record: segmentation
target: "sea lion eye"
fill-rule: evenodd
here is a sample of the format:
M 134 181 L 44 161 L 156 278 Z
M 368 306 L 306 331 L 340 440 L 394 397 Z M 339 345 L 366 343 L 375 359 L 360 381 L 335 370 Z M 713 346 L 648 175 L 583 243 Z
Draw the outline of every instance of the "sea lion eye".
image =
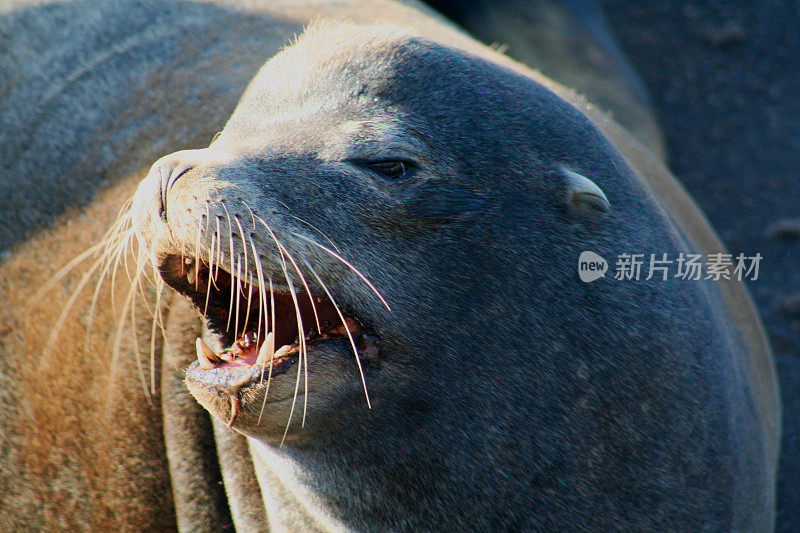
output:
M 412 167 L 409 163 L 401 161 L 380 161 L 382 162 L 367 163 L 367 166 L 374 171 L 382 175 L 381 176 L 391 180 L 398 180 L 404 178 L 408 172 Z

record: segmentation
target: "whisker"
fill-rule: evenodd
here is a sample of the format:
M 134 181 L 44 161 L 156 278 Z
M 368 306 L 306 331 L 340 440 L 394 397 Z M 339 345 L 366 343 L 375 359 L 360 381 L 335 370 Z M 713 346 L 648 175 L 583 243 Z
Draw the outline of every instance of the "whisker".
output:
M 318 228 L 312 224 L 301 218 L 290 214 L 286 214 L 286 215 L 299 221 L 300 222 L 305 224 L 310 227 L 314 230 L 318 232 L 321 236 L 325 238 L 337 252 L 340 252 L 338 248 L 330 238 L 323 232 Z
M 292 418 L 299 390 L 299 382 L 301 374 L 301 370 L 304 366 L 303 362 L 307 362 L 305 350 L 305 339 L 301 313 L 300 312 L 295 289 L 287 270 L 284 258 L 278 242 L 276 240 L 281 257 L 283 272 L 295 307 L 296 317 L 298 325 L 298 333 L 300 348 L 300 356 L 298 359 L 298 370 L 292 404 L 289 417 L 281 442 L 282 445 L 288 433 Z M 307 400 L 307 367 L 306 369 L 306 392 L 304 402 L 303 425 L 305 420 L 305 407 Z
M 244 324 L 242 330 L 243 334 L 247 332 L 247 328 L 249 321 L 249 317 L 251 309 L 252 294 L 253 290 L 253 284 L 248 282 L 248 290 L 246 311 Z
M 295 288 L 287 269 L 283 249 L 285 248 L 279 241 L 270 227 L 260 217 L 256 217 L 264 226 L 271 236 L 275 243 L 280 255 L 283 273 L 288 285 L 295 308 L 298 327 L 298 337 L 300 348 L 300 354 L 298 368 L 298 373 L 292 405 L 289 418 L 281 443 L 283 443 L 288 432 L 293 414 L 299 388 L 299 380 L 302 367 L 304 370 L 305 381 L 304 384 L 304 402 L 303 415 L 301 427 L 304 427 L 307 412 L 308 392 L 308 374 L 307 351 L 303 323 L 298 300 Z
M 93 293 L 88 313 L 87 324 L 84 347 L 84 351 L 88 352 L 91 334 L 93 327 L 96 308 L 99 298 L 100 291 L 113 263 L 115 268 L 120 264 L 117 259 L 118 255 L 124 252 L 127 247 L 127 240 L 132 239 L 134 235 L 132 227 L 128 233 L 117 247 L 112 257 L 106 250 L 101 258 L 104 264 L 103 269 L 100 273 Z M 114 278 L 112 276 L 111 293 L 112 303 L 115 289 L 113 282 Z
M 142 364 L 140 351 L 138 341 L 138 336 L 136 330 L 136 299 L 135 294 L 130 300 L 131 333 L 135 362 L 136 360 L 137 371 L 147 403 L 152 406 L 152 402 L 147 385 L 147 381 L 144 372 L 144 368 Z M 110 389 L 113 385 L 113 381 L 109 385 Z
M 350 269 L 363 280 L 382 302 L 387 309 L 391 311 L 391 307 L 389 305 L 380 293 L 368 279 L 354 266 L 340 255 L 326 247 L 302 235 L 294 233 L 293 235 L 306 241 L 322 249 L 337 259 Z
M 221 261 L 221 230 L 219 221 L 221 217 L 217 216 L 216 223 L 217 247 L 216 252 L 217 256 L 216 267 L 216 271 L 214 275 L 214 279 L 218 277 L 219 265 Z
M 321 327 L 316 307 L 313 296 L 304 276 L 286 247 L 281 244 L 281 248 L 287 257 L 294 267 L 300 278 L 302 283 L 306 289 L 308 297 L 312 307 L 317 328 L 317 332 L 321 334 Z
M 237 291 L 236 310 L 236 315 L 235 328 L 234 333 L 238 336 L 239 327 L 239 315 L 241 298 L 243 293 L 241 285 L 242 283 L 242 279 L 245 279 L 245 283 L 247 283 L 246 278 L 241 278 L 243 267 L 242 269 L 242 264 L 243 258 L 237 251 L 236 278 Z M 247 331 L 243 327 L 242 332 L 242 336 Z
M 34 303 L 38 301 L 54 287 L 57 282 L 61 280 L 78 265 L 93 255 L 103 246 L 104 242 L 98 242 L 82 252 L 62 267 L 47 280 L 44 284 L 31 298 Z
M 271 380 L 273 367 L 273 358 L 270 359 L 269 371 L 265 393 L 258 419 L 257 425 L 261 425 L 260 424 L 266 404 L 267 397 Z M 272 324 L 272 328 L 273 340 L 276 334 L 275 329 L 275 318 L 274 295 L 274 291 L 272 278 L 270 277 L 269 281 L 270 293 L 270 304 Z M 262 370 L 261 382 L 263 383 L 263 372 Z
M 302 425 L 304 425 L 306 415 L 307 401 L 308 396 L 307 391 L 308 384 L 307 375 L 307 354 L 305 342 L 304 328 L 295 289 L 287 270 L 284 256 L 281 245 L 271 228 L 259 217 L 257 217 L 270 234 L 275 243 L 280 255 L 283 273 L 289 289 L 295 308 L 296 316 L 298 327 L 298 338 L 301 353 L 298 359 L 298 370 L 293 398 L 288 421 L 280 444 L 284 442 L 289 430 L 294 411 L 299 390 L 299 382 L 301 373 L 301 369 L 305 366 L 305 385 L 304 408 Z
M 261 217 L 256 217 L 267 230 L 275 242 L 282 256 L 285 251 L 286 256 L 292 264 L 307 292 L 307 295 L 311 304 L 317 328 L 317 332 L 321 332 L 321 327 L 317 310 L 312 293 L 307 283 L 305 278 L 294 259 L 285 246 L 279 243 L 273 231 L 264 221 Z
M 133 227 L 132 216 L 130 212 L 123 214 L 122 213 L 118 214 L 116 222 L 115 222 L 100 241 L 104 243 L 104 250 L 103 254 L 105 257 L 109 257 L 113 254 L 115 239 L 119 239 L 128 232 L 133 232 Z
M 214 255 L 213 253 L 216 235 L 216 233 L 213 233 L 211 239 L 211 246 L 209 254 L 209 262 L 208 283 L 203 314 L 205 316 L 207 316 L 210 295 L 211 293 L 212 281 L 212 277 L 214 266 Z
M 199 255 L 201 239 L 203 217 L 198 222 L 197 235 L 195 245 L 194 259 L 195 277 L 195 290 L 199 292 L 199 282 L 200 262 Z
M 146 266 L 152 266 L 146 258 L 142 256 L 136 258 L 137 260 L 136 283 L 131 285 L 137 287 L 137 295 L 142 296 L 142 303 L 151 317 L 152 318 L 155 316 L 156 310 L 150 306 L 147 295 L 144 291 L 145 288 L 143 283 L 141 283 L 141 277 L 144 277 L 151 285 L 156 285 L 160 279 L 158 276 L 155 280 L 151 280 L 146 274 L 147 270 Z
M 138 257 L 142 250 L 137 250 L 138 239 L 130 238 L 125 246 L 121 248 L 115 259 L 114 264 L 111 270 L 111 286 L 116 288 L 116 278 L 120 263 L 124 264 L 123 265 L 127 276 L 130 281 L 130 275 L 128 263 L 128 258 L 129 254 L 133 256 L 134 254 Z M 112 310 L 116 315 L 116 298 L 115 291 L 112 290 L 111 295 L 111 304 Z
M 131 302 L 136 292 L 136 288 L 134 283 L 138 283 L 138 275 L 135 281 L 131 281 L 132 285 L 128 292 L 122 308 L 122 312 L 119 318 L 117 328 L 115 334 L 110 365 L 108 386 L 106 394 L 106 419 L 109 420 L 111 416 L 112 397 L 121 347 L 123 333 L 127 319 L 131 306 Z M 133 324 L 133 328 L 132 335 L 136 335 L 135 328 L 135 324 Z M 143 389 L 146 391 L 146 382 Z
M 163 281 L 158 281 L 157 288 L 155 306 L 155 316 L 153 316 L 150 337 L 150 385 L 152 394 L 156 394 L 155 385 L 155 344 L 156 330 L 158 325 L 161 320 L 161 304 L 164 287 Z
M 225 205 L 221 204 L 225 211 L 228 223 L 229 237 L 230 265 L 230 273 L 232 277 L 237 271 L 235 265 L 235 255 L 233 237 L 233 229 L 228 211 Z M 233 312 L 233 307 L 234 299 L 236 296 L 237 308 L 236 322 L 238 322 L 238 304 L 240 293 L 240 285 L 237 277 L 236 279 L 232 278 L 230 283 L 236 282 L 236 291 L 233 286 L 231 286 L 230 297 L 230 302 L 227 326 L 227 329 L 230 329 L 230 323 Z M 235 335 L 237 332 L 235 329 Z
M 245 281 L 248 285 L 248 290 L 247 305 L 244 324 L 242 330 L 243 334 L 247 331 L 247 327 L 249 320 L 249 316 L 251 304 L 252 290 L 252 286 L 253 284 L 250 279 L 250 275 L 248 266 L 247 245 L 245 241 L 245 234 L 237 215 L 234 213 L 234 219 L 240 232 L 241 239 L 243 246 L 244 276 Z M 238 316 L 238 309 L 237 311 L 237 318 Z
M 69 313 L 86 285 L 96 271 L 102 263 L 102 258 L 100 258 L 83 274 L 81 279 L 73 292 L 72 292 L 59 316 L 49 337 L 38 366 L 39 370 L 43 368 L 51 356 L 59 333 L 64 324 Z
M 252 248 L 254 257 L 254 263 L 256 267 L 259 291 L 259 304 L 258 323 L 256 331 L 258 338 L 265 338 L 261 336 L 262 314 L 267 312 L 263 273 L 260 258 L 257 253 L 253 240 L 250 238 L 250 244 Z M 265 322 L 267 321 L 265 316 Z

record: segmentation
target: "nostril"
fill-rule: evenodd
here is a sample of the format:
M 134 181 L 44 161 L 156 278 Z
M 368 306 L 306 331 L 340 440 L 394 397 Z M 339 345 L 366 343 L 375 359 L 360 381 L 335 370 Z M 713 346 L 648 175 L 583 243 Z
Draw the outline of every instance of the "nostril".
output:
M 162 216 L 166 217 L 167 201 L 167 193 L 181 177 L 193 168 L 193 165 L 174 161 L 166 161 L 160 165 L 158 170 L 159 174 L 161 189 L 162 212 Z
M 188 164 L 184 164 L 174 168 L 171 172 L 169 178 L 166 189 L 167 190 L 171 189 L 177 180 L 187 172 L 193 168 L 193 166 Z
M 157 212 L 162 220 L 166 221 L 167 217 L 168 193 L 182 178 L 191 172 L 202 171 L 200 176 L 205 176 L 209 170 L 231 159 L 230 154 L 218 150 L 204 149 L 196 150 L 183 150 L 164 156 L 153 164 L 147 176 L 143 182 L 147 191 L 147 197 L 152 212 Z M 185 191 L 191 187 L 185 186 L 178 187 L 188 194 L 194 193 L 194 191 Z

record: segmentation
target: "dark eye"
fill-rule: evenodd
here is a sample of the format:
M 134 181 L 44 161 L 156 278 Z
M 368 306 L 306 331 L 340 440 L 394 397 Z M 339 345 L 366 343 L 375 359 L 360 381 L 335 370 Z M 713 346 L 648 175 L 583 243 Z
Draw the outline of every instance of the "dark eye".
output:
M 383 161 L 381 162 L 368 163 L 367 166 L 374 171 L 379 173 L 384 177 L 391 180 L 398 180 L 404 178 L 409 171 L 413 168 L 410 164 L 402 161 Z

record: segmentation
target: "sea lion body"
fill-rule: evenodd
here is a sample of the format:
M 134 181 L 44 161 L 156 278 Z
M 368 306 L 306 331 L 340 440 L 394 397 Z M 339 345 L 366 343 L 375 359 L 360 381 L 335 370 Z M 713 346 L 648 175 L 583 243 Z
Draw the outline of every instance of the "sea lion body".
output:
M 770 355 L 747 294 L 738 282 L 584 283 L 577 278 L 576 257 L 587 248 L 610 257 L 630 249 L 643 254 L 723 250 L 711 229 L 676 182 L 651 155 L 608 118 L 559 86 L 484 48 L 413 7 L 381 1 L 372 8 L 399 29 L 322 24 L 264 67 L 235 108 L 236 100 L 257 69 L 313 17 L 321 15 L 368 23 L 374 18 L 354 5 L 270 6 L 269 13 L 190 4 L 145 5 L 155 28 L 176 28 L 196 40 L 181 44 L 138 27 L 121 48 L 82 65 L 118 65 L 119 72 L 139 72 L 127 95 L 99 90 L 99 117 L 85 113 L 80 89 L 67 83 L 38 90 L 50 105 L 96 121 L 79 125 L 47 120 L 54 114 L 12 105 L 20 139 L 46 130 L 58 149 L 10 149 L 8 177 L 21 190 L 20 203 L 51 217 L 58 214 L 20 178 L 36 170 L 43 184 L 72 183 L 54 163 L 61 153 L 82 155 L 68 166 L 78 182 L 95 172 L 111 183 L 72 221 L 15 243 L 0 280 L 3 310 L 4 443 L 13 453 L 1 468 L 5 491 L 0 517 L 17 529 L 47 522 L 60 527 L 119 526 L 202 528 L 234 522 L 237 528 L 407 528 L 657 527 L 769 529 L 773 514 L 778 409 Z M 133 222 L 143 249 L 159 268 L 169 256 L 213 258 L 212 225 L 198 238 L 202 220 L 240 220 L 254 240 L 229 244 L 239 253 L 246 242 L 263 251 L 261 267 L 284 292 L 290 278 L 302 294 L 303 282 L 280 257 L 282 250 L 314 266 L 342 307 L 379 339 L 378 366 L 363 364 L 372 407 L 368 410 L 355 360 L 342 337 L 324 341 L 309 354 L 309 403 L 303 428 L 299 409 L 280 444 L 293 394 L 267 407 L 263 425 L 258 421 L 263 389 L 253 385 L 232 417 L 232 396 L 218 393 L 234 374 L 216 368 L 216 384 L 193 362 L 187 375 L 190 391 L 219 418 L 251 437 L 247 439 L 208 420 L 180 383 L 202 324 L 181 296 L 168 292 L 149 304 L 163 307 L 163 319 L 153 325 L 140 305 L 133 337 L 118 328 L 119 310 L 136 310 L 120 289 L 113 308 L 107 290 L 101 290 L 91 333 L 72 314 L 47 359 L 29 355 L 32 339 L 46 339 L 72 293 L 77 311 L 89 309 L 93 291 L 74 293 L 80 274 L 42 306 L 18 287 L 43 287 L 55 269 L 53 254 L 71 258 L 97 240 L 150 164 L 171 151 L 204 146 L 232 111 L 232 117 L 210 148 L 176 155 L 155 165 L 134 198 Z M 401 150 L 415 165 L 415 178 L 385 182 L 352 162 L 381 156 L 391 159 Z M 152 406 L 143 392 L 134 349 L 149 346 L 152 330 L 163 326 L 166 341 L 151 352 L 163 361 L 141 371 L 145 384 L 158 383 Z M 322 237 L 290 216 L 296 214 L 320 232 L 377 287 L 391 311 L 352 270 L 308 242 Z M 573 205 L 571 171 L 601 189 L 600 213 Z M 126 20 L 125 6 L 96 4 L 104 22 L 87 23 L 93 35 L 115 35 L 107 20 Z M 73 84 L 93 82 L 109 91 L 118 85 L 96 70 L 81 68 L 64 77 Z M 271 395 L 294 391 L 297 361 L 290 372 L 274 376 Z M 75 5 L 48 8 L 58 21 L 75 18 Z M 41 223 L 18 215 L 19 235 Z M 116 336 L 124 349 L 116 353 L 106 340 Z M 323 287 L 308 275 L 314 295 Z M 181 282 L 161 269 L 170 285 Z

